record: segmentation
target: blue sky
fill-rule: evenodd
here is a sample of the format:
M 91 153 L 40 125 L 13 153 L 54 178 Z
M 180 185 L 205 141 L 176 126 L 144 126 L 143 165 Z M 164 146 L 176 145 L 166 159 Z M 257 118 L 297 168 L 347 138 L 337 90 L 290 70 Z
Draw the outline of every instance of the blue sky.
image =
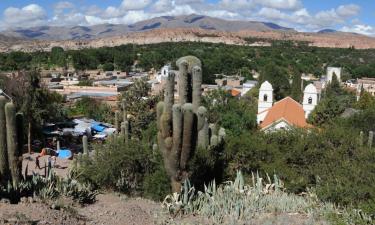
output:
M 18 0 L 0 0 L 0 30 L 18 27 L 24 28 L 44 25 L 61 26 L 92 25 L 104 23 L 129 24 L 146 19 L 164 15 L 184 15 L 193 13 L 234 20 L 252 20 L 274 22 L 280 25 L 294 28 L 300 31 L 315 31 L 328 28 L 351 32 L 355 32 L 375 36 L 375 0 L 99 0 Z

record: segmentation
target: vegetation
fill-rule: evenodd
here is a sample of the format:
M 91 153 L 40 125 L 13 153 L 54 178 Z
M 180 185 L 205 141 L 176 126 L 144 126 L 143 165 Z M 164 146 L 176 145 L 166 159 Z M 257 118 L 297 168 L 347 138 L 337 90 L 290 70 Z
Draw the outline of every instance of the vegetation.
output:
M 320 224 L 328 221 L 332 224 L 371 224 L 375 221 L 368 215 L 357 211 L 339 208 L 330 203 L 324 203 L 318 200 L 315 194 L 311 192 L 307 193 L 303 196 L 299 196 L 285 192 L 283 184 L 276 175 L 272 180 L 267 174 L 267 179 L 263 179 L 258 175 L 252 174 L 252 185 L 247 185 L 241 172 L 237 172 L 237 176 L 234 182 L 230 181 L 221 185 L 216 185 L 215 181 L 211 182 L 203 191 L 196 192 L 189 182 L 185 181 L 180 194 L 176 193 L 167 196 L 162 204 L 172 215 L 183 214 L 193 214 L 206 218 L 204 224 L 239 224 L 252 222 L 257 224 L 268 223 L 271 218 L 266 216 L 270 214 L 282 217 L 283 214 L 293 213 L 295 215 L 303 215 L 303 221 L 296 221 L 296 217 L 283 217 L 284 222 L 286 220 L 291 224 L 301 223 L 306 224 Z
M 85 117 L 93 119 L 97 121 L 108 122 L 110 123 L 114 121 L 112 120 L 113 116 L 113 113 L 111 109 L 111 107 L 92 98 L 85 96 L 75 102 L 73 106 L 71 106 L 68 110 L 68 114 L 70 117 L 75 116 L 85 116 Z
M 242 74 L 251 79 L 249 71 L 267 71 L 271 66 L 274 71 L 282 71 L 282 78 L 292 79 L 294 74 L 309 73 L 319 76 L 325 74 L 325 66 L 339 66 L 344 68 L 345 79 L 356 78 L 364 76 L 375 77 L 375 57 L 373 50 L 340 49 L 309 47 L 304 44 L 295 45 L 288 42 L 277 41 L 272 47 L 253 47 L 218 44 L 184 42 L 178 43 L 166 43 L 147 45 L 125 45 L 111 48 L 85 49 L 74 51 L 66 51 L 57 47 L 50 52 L 37 52 L 33 53 L 13 52 L 0 54 L 0 71 L 5 71 L 38 68 L 48 68 L 72 66 L 77 70 L 94 69 L 106 67 L 129 72 L 135 61 L 138 61 L 137 67 L 146 70 L 153 68 L 159 69 L 168 62 L 174 62 L 179 58 L 186 55 L 193 55 L 202 60 L 203 83 L 213 83 L 215 78 L 214 74 Z

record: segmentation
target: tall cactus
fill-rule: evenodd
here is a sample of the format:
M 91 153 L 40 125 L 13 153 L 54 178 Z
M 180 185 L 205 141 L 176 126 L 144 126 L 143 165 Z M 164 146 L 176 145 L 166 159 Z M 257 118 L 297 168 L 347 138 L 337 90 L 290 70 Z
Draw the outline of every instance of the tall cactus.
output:
M 16 114 L 16 109 L 14 103 L 6 103 L 5 107 L 7 142 L 7 147 L 9 164 L 11 175 L 13 186 L 16 187 L 20 181 L 22 177 L 22 149 L 23 145 L 22 140 L 23 117 L 22 114 Z
M 181 188 L 181 182 L 185 180 L 188 176 L 188 162 L 197 147 L 206 148 L 209 146 L 209 127 L 207 119 L 207 111 L 205 107 L 201 106 L 202 84 L 202 76 L 201 63 L 199 59 L 193 56 L 187 56 L 179 59 L 176 63 L 179 69 L 178 82 L 179 103 L 174 104 L 175 77 L 175 73 L 171 72 L 168 76 L 164 92 L 164 101 L 158 103 L 157 108 L 158 142 L 158 146 L 162 153 L 166 170 L 168 175 L 171 179 L 172 189 L 175 192 L 179 192 Z
M 88 143 L 88 138 L 85 134 L 82 138 L 83 147 L 83 151 L 86 156 L 90 155 L 89 154 Z
M 6 130 L 6 125 L 5 110 L 6 98 L 2 96 L 0 96 L 0 182 L 2 181 L 6 181 L 9 177 L 9 167 L 8 163 L 7 146 L 6 141 L 7 143 Z
M 115 114 L 115 126 L 116 132 L 120 132 L 120 111 L 116 111 Z
M 368 147 L 371 148 L 372 148 L 374 135 L 373 131 L 369 131 L 368 143 Z

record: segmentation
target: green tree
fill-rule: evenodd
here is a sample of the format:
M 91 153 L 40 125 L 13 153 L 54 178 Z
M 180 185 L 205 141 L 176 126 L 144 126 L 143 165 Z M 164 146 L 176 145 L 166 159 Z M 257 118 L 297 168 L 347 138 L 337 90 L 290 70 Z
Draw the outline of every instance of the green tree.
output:
M 302 98 L 302 81 L 301 76 L 298 72 L 294 74 L 293 77 L 291 89 L 291 97 L 298 102 L 301 102 Z
M 103 66 L 103 71 L 114 71 L 114 65 L 111 63 L 105 63 Z
M 260 79 L 260 84 L 266 81 L 270 82 L 272 84 L 274 91 L 275 98 L 276 100 L 280 100 L 288 95 L 290 91 L 290 86 L 289 81 L 287 76 L 287 72 L 278 66 L 273 62 L 270 62 L 262 69 Z
M 50 56 L 51 56 L 50 60 L 52 64 L 61 67 L 66 67 L 66 56 L 63 48 L 59 47 L 54 47 L 51 49 L 51 53 Z

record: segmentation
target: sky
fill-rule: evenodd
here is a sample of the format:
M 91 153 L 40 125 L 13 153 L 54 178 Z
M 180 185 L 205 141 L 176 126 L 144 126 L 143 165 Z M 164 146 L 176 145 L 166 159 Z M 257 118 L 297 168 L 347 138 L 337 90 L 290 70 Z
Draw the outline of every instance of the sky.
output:
M 93 25 L 106 23 L 121 24 L 131 24 L 143 20 L 166 15 L 175 16 L 179 15 L 198 14 L 233 20 L 242 20 L 272 22 L 301 31 L 318 31 L 324 29 L 332 29 L 349 32 L 353 32 L 375 36 L 375 0 L 99 0 L 76 0 L 72 1 L 46 0 L 0 0 L 0 30 L 12 28 L 25 28 L 44 25 L 57 26 Z

